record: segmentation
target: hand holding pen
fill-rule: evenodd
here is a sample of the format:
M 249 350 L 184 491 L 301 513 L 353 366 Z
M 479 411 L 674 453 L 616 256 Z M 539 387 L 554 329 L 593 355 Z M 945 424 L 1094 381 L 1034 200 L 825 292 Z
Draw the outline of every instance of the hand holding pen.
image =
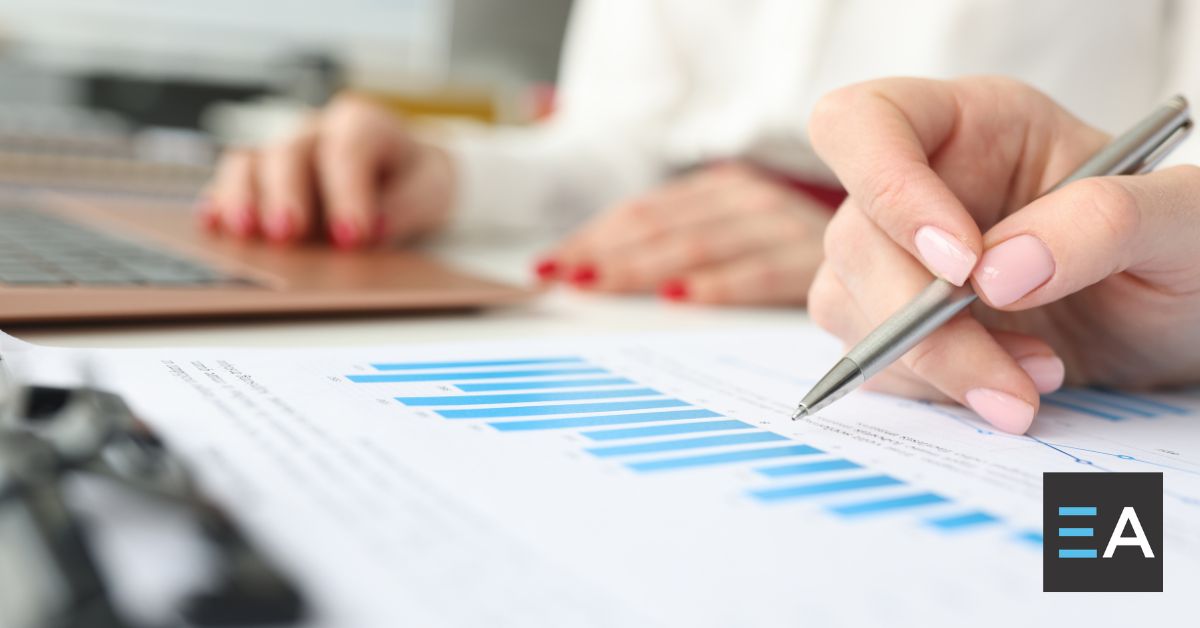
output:
M 814 145 L 851 194 L 826 231 L 826 257 L 808 297 L 813 320 L 853 346 L 928 287 L 931 274 L 958 287 L 969 283 L 982 303 L 919 331 L 923 339 L 865 385 L 876 390 L 967 405 L 1000 429 L 1018 434 L 1028 429 L 1039 406 L 1039 394 L 1058 389 L 1065 381 L 1136 388 L 1200 383 L 1200 171 L 1187 165 L 1135 176 L 1088 177 L 1042 194 L 1096 156 L 1110 140 L 1029 86 L 999 78 L 972 78 L 953 81 L 890 79 L 855 85 L 830 94 L 818 106 L 810 125 Z M 965 289 L 943 300 L 970 299 Z M 894 357 L 882 351 L 881 367 Z

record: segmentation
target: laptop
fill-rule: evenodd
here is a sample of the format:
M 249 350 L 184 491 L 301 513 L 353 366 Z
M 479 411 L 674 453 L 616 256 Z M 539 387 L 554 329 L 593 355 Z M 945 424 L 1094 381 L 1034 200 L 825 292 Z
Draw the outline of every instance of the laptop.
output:
M 527 299 L 533 291 L 468 275 L 415 251 L 382 248 L 349 253 L 333 251 L 319 243 L 294 247 L 242 242 L 201 231 L 187 206 L 146 197 L 57 194 L 52 192 L 16 192 L 10 189 L 0 194 L 0 325 L 111 320 L 310 315 L 474 308 L 514 303 Z

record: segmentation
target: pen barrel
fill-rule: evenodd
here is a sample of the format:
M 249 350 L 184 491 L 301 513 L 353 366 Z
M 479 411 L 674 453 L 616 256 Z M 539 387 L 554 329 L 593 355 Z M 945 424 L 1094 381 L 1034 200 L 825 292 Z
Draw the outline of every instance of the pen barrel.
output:
M 1048 194 L 1081 179 L 1097 176 L 1132 175 L 1149 171 L 1187 136 L 1192 126 L 1188 102 L 1183 96 L 1178 95 L 1171 98 L 1134 126 L 1113 140 L 1074 171 L 1043 194 Z
M 900 358 L 922 340 L 974 301 L 978 297 L 969 286 L 958 287 L 942 279 L 936 279 L 902 309 L 893 314 L 846 354 L 846 358 L 854 361 L 860 368 L 865 378 L 869 378 Z

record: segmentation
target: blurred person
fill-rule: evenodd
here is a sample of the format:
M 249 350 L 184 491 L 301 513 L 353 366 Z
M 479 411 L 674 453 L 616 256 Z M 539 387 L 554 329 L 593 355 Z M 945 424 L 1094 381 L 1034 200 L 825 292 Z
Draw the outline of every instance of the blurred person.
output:
M 708 303 L 802 304 L 822 255 L 822 233 L 843 193 L 813 150 L 805 126 L 819 96 L 845 84 L 888 75 L 943 77 L 989 72 L 1017 77 L 1049 93 L 1101 129 L 1117 130 L 1186 79 L 1174 53 L 1197 20 L 1189 3 L 1168 1 L 1064 0 L 1048 3 L 1029 0 L 922 0 L 900 3 L 883 0 L 580 0 L 575 6 L 565 42 L 557 112 L 546 122 L 530 128 L 498 129 L 435 140 L 418 136 L 407 123 L 362 100 L 341 97 L 312 119 L 301 132 L 275 145 L 230 151 L 221 162 L 204 211 L 206 224 L 233 237 L 260 237 L 282 244 L 320 236 L 347 250 L 382 240 L 404 240 L 442 229 L 526 230 L 535 225 L 584 225 L 537 261 L 540 277 L 602 292 L 659 292 L 666 298 Z

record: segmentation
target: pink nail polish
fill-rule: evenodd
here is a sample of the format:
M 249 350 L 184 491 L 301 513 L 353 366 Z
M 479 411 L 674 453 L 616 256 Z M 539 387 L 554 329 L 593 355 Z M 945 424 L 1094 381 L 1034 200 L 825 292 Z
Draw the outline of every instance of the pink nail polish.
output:
M 1063 385 L 1065 374 L 1065 366 L 1061 359 L 1056 356 L 1031 356 L 1018 360 L 1018 364 L 1030 377 L 1039 393 L 1049 393 L 1058 389 Z
M 1046 245 L 1037 237 L 1025 234 L 1014 237 L 995 246 L 985 252 L 974 274 L 980 289 L 991 305 L 1001 307 L 1017 301 L 1052 277 L 1055 271 L 1055 260 Z
M 1010 394 L 989 388 L 977 388 L 968 391 L 965 395 L 966 402 L 972 409 L 990 423 L 1003 431 L 1015 434 L 1023 434 L 1028 430 L 1032 422 L 1034 414 L 1034 408 L 1029 404 Z
M 977 260 L 976 254 L 962 242 L 947 232 L 935 226 L 928 225 L 920 228 L 915 234 L 914 243 L 925 263 L 936 275 L 958 286 L 962 286 L 969 276 Z
M 331 235 L 334 245 L 341 249 L 351 249 L 358 245 L 359 238 L 358 231 L 355 224 L 346 220 L 335 220 L 331 225 Z
M 278 211 L 265 216 L 263 226 L 265 234 L 273 242 L 280 243 L 289 240 L 293 234 L 293 220 L 290 211 Z

